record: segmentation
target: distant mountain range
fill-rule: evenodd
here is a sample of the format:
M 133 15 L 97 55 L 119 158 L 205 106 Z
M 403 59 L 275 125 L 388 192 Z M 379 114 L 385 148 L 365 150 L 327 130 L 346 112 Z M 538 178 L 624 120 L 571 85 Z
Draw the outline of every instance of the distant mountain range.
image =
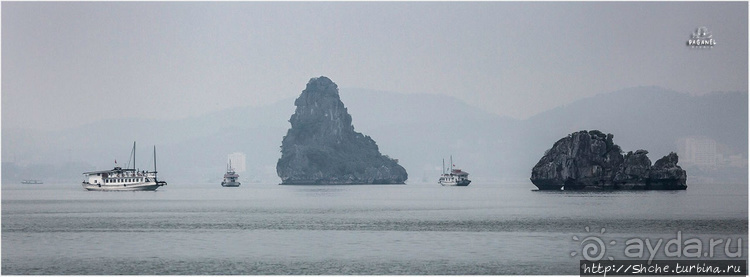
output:
M 452 154 L 455 165 L 469 172 L 476 185 L 485 182 L 508 183 L 528 182 L 532 166 L 555 141 L 575 131 L 596 129 L 614 135 L 614 141 L 626 151 L 646 149 L 652 162 L 677 149 L 678 140 L 687 136 L 713 138 L 724 155 L 737 155 L 746 160 L 748 156 L 748 92 L 727 92 L 693 96 L 656 87 L 637 87 L 598 95 L 567 104 L 522 120 L 495 115 L 470 106 L 456 98 L 430 94 L 408 94 L 341 88 L 340 96 L 352 117 L 355 131 L 371 136 L 377 143 L 381 153 L 397 159 L 410 175 L 407 183 L 436 182 L 443 158 L 447 161 Z M 151 146 L 156 145 L 160 176 L 171 183 L 219 183 L 226 166 L 227 153 L 244 152 L 247 156 L 247 172 L 241 173 L 241 180 L 274 183 L 280 182 L 275 169 L 282 139 L 290 125 L 288 121 L 295 108 L 291 98 L 267 106 L 237 108 L 179 120 L 120 119 L 99 122 L 61 131 L 47 132 L 2 128 L 3 182 L 15 182 L 26 178 L 41 179 L 78 180 L 84 170 L 111 168 L 116 158 L 119 165 L 125 166 L 133 140 L 138 142 L 138 168 L 151 168 Z M 747 167 L 730 172 L 730 180 L 747 183 Z M 711 174 L 710 170 L 701 170 L 699 174 Z M 688 169 L 688 186 L 692 172 Z

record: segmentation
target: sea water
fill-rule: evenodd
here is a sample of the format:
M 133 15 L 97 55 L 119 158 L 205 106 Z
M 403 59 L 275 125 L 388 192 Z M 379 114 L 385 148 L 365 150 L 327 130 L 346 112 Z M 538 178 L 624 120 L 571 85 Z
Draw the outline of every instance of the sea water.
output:
M 596 237 L 607 243 L 598 246 L 602 257 L 620 259 L 638 259 L 624 254 L 625 241 L 634 238 L 657 240 L 700 238 L 706 245 L 710 239 L 733 239 L 728 252 L 717 246 L 714 259 L 734 258 L 739 251 L 741 259 L 747 259 L 748 185 L 692 184 L 684 191 L 550 192 L 533 191 L 533 184 L 504 185 L 476 182 L 467 187 L 443 187 L 437 184 L 324 186 L 285 186 L 274 184 L 243 183 L 239 188 L 225 188 L 217 184 L 188 184 L 172 183 L 154 192 L 88 192 L 76 183 L 34 185 L 2 184 L 2 274 L 168 274 L 172 275 L 237 274 L 247 275 L 352 274 L 364 275 L 479 274 L 554 274 L 577 275 L 585 238 Z M 655 257 L 666 257 L 663 249 Z

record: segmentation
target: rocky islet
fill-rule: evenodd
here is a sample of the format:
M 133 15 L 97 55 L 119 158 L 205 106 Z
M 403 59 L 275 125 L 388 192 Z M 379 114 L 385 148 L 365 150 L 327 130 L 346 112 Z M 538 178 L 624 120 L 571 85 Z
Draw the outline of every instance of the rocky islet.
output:
M 533 167 L 530 180 L 541 190 L 583 190 L 587 189 L 604 190 L 686 190 L 687 173 L 678 164 L 678 156 L 673 152 L 658 160 L 652 165 L 646 150 L 631 151 L 623 156 L 621 148 L 613 142 L 613 135 L 603 133 L 597 130 L 587 131 L 586 130 L 573 133 L 555 142 L 551 149 L 547 150 L 537 164 Z
M 284 184 L 402 184 L 409 178 L 406 170 L 393 159 L 381 154 L 375 141 L 370 137 L 354 131 L 351 115 L 340 99 L 337 85 L 327 77 L 323 76 L 311 79 L 295 102 L 296 110 L 289 120 L 291 127 L 282 141 L 281 149 L 282 155 L 277 164 L 277 173 Z

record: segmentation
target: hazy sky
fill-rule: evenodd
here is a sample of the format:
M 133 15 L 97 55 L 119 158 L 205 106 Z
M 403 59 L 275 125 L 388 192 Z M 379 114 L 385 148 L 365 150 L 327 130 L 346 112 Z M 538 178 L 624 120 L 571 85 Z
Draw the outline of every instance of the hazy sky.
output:
M 410 93 L 433 93 L 454 96 L 474 106 L 502 115 L 523 118 L 587 96 L 634 86 L 658 86 L 694 94 L 721 91 L 748 90 L 748 4 L 744 2 L 632 2 L 522 3 L 512 2 L 200 2 L 2 2 L 2 127 L 25 127 L 39 129 L 58 129 L 110 118 L 132 117 L 176 119 L 234 107 L 265 105 L 286 98 L 298 96 L 311 77 L 327 75 L 343 89 L 350 87 Z M 706 26 L 718 44 L 711 49 L 692 49 L 685 44 L 696 28 Z

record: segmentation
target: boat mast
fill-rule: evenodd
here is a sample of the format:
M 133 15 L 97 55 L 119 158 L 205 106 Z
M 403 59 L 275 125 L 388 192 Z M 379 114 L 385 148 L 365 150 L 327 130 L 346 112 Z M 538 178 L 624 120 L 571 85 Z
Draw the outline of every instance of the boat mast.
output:
M 154 153 L 153 151 L 154 159 L 154 179 L 156 180 L 157 173 L 156 160 L 156 149 L 154 144 Z
M 442 160 L 442 166 L 441 171 L 442 169 L 442 174 L 445 174 L 444 157 Z
M 131 156 L 130 154 L 129 159 L 126 165 L 126 169 L 129 169 L 130 167 L 130 163 L 132 158 L 133 164 L 133 169 L 135 169 L 135 153 L 136 143 L 134 140 L 134 144 L 132 149 L 131 150 Z
M 453 168 L 452 155 L 450 156 L 451 170 L 450 172 L 452 173 L 453 172 Z

